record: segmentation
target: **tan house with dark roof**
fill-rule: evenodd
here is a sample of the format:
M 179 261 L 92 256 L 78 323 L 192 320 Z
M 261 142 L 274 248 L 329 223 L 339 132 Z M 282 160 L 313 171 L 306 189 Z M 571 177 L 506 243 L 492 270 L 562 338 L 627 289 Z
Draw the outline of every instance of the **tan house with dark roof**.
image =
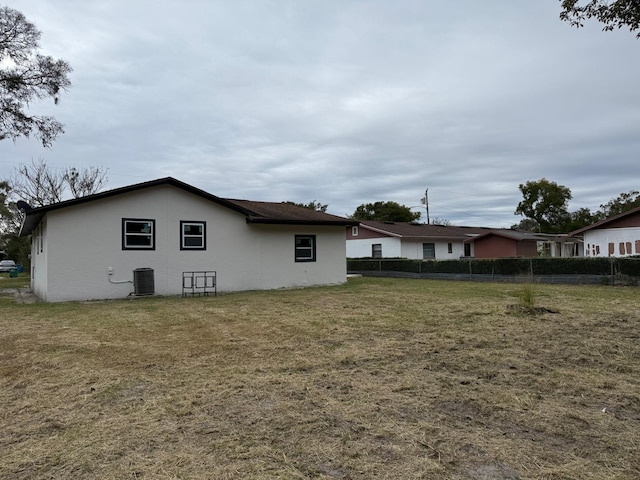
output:
M 344 283 L 346 279 L 345 250 L 345 227 L 355 224 L 352 220 L 284 203 L 261 202 L 220 198 L 175 179 L 168 177 L 33 209 L 27 208 L 20 235 L 32 237 L 31 262 L 32 291 L 43 300 L 52 301 L 121 298 L 134 294 L 176 295 L 204 291 L 195 288 L 199 282 L 215 282 L 216 291 L 256 290 Z M 192 272 L 210 272 L 209 276 L 193 276 Z

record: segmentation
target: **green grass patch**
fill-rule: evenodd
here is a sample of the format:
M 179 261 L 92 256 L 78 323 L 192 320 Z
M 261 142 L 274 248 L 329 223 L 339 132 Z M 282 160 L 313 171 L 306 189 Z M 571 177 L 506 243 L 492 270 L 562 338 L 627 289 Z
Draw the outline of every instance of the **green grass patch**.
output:
M 637 289 L 588 286 L 533 285 L 531 298 L 522 285 L 355 277 L 342 286 L 228 294 L 206 298 L 151 298 L 114 301 L 50 304 L 1 303 L 11 313 L 0 318 L 0 478 L 66 478 L 367 479 L 378 478 L 481 479 L 640 478 L 640 448 L 640 352 Z M 534 316 L 512 314 L 508 307 L 524 298 L 523 302 L 546 308 Z

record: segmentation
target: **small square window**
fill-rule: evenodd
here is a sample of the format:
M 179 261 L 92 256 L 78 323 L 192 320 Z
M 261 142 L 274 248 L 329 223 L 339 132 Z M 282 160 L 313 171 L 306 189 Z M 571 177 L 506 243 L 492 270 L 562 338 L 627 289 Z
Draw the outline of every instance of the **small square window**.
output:
M 352 229 L 352 236 L 358 236 L 358 226 L 353 226 Z
M 122 218 L 122 249 L 141 250 L 155 250 L 155 220 L 149 219 L 130 219 Z
M 295 235 L 295 262 L 316 262 L 316 235 Z
M 181 239 L 180 248 L 182 250 L 206 250 L 206 222 L 198 221 L 181 221 L 180 224 Z

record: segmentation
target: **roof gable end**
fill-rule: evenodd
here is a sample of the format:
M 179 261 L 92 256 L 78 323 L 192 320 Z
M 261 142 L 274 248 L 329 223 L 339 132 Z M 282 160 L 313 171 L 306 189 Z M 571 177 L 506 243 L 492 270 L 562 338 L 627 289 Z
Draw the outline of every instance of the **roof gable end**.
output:
M 618 223 L 622 220 L 628 219 L 634 217 L 638 217 L 637 226 L 640 226 L 640 207 L 636 207 L 628 211 L 605 219 L 583 228 L 570 232 L 567 236 L 572 236 L 579 235 L 585 232 L 593 229 L 606 228 L 616 228 L 616 223 Z M 627 224 L 622 226 L 628 226 Z

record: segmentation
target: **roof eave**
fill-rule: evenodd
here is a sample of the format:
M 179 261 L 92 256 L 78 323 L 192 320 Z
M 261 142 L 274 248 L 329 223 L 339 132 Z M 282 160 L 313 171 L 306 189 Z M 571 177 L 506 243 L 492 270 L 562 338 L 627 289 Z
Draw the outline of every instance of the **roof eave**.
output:
M 338 226 L 342 227 L 358 225 L 359 222 L 335 220 L 312 220 L 290 219 L 283 219 L 259 217 L 248 215 L 245 221 L 249 224 L 260 224 L 283 225 L 303 225 L 326 226 Z
M 25 216 L 19 232 L 18 237 L 25 237 L 31 234 L 32 232 L 42 220 L 46 214 L 46 212 L 37 213 L 28 212 Z

